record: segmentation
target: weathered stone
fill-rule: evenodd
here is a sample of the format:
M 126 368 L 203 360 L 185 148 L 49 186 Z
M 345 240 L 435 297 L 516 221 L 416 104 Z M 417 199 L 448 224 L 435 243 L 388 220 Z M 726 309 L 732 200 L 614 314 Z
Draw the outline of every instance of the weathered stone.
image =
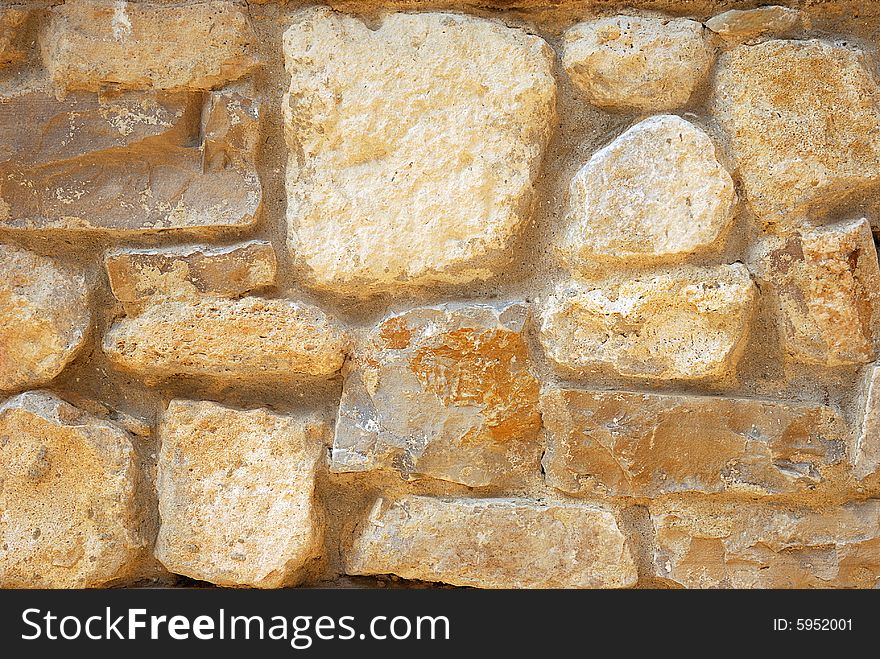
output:
M 739 44 L 749 42 L 765 35 L 783 36 L 801 26 L 801 15 L 798 10 L 778 5 L 770 5 L 747 10 L 729 10 L 706 21 L 705 26 L 714 33 L 720 36 L 725 42 Z
M 543 504 L 523 499 L 440 499 L 418 496 L 408 496 L 396 501 L 377 500 L 354 545 L 346 568 L 349 574 L 395 574 L 405 578 L 485 588 L 607 588 L 633 586 L 637 579 L 636 569 L 628 544 L 611 512 L 598 507 L 571 503 Z
M 664 380 L 722 378 L 732 371 L 743 347 L 757 292 L 744 265 L 734 264 L 711 267 L 683 267 L 628 279 L 618 278 L 601 282 L 564 284 L 540 302 L 538 311 L 539 337 L 547 358 L 562 371 L 584 375 L 596 372 L 612 372 L 625 376 Z
M 118 426 L 91 416 L 46 392 L 37 391 L 20 394 L 0 406 L 0 588 L 78 588 L 102 586 L 120 582 L 136 572 L 146 553 L 141 519 L 138 513 L 136 486 L 138 477 L 131 437 Z
M 159 3 L 98 0 L 70 0 L 53 8 L 49 25 L 41 41 L 45 64 L 55 84 L 70 89 L 98 90 L 109 85 L 127 89 L 209 89 L 237 79 L 246 74 L 256 63 L 252 49 L 256 39 L 248 18 L 245 5 L 221 0 L 211 0 L 190 4 L 163 5 Z
M 156 232 L 173 229 L 207 230 L 248 226 L 253 222 L 261 201 L 261 187 L 253 164 L 259 131 L 259 111 L 254 101 L 233 90 L 209 94 L 133 92 L 97 94 L 86 92 L 71 93 L 59 101 L 50 88 L 21 89 L 0 97 L 0 227 L 31 230 L 102 231 L 117 234 Z
M 768 224 L 779 223 L 830 207 L 880 181 L 880 115 L 877 111 L 880 94 L 861 51 L 817 40 L 799 41 L 772 40 L 753 46 L 740 46 L 720 56 L 710 106 L 712 114 L 726 132 L 749 201 L 756 214 Z
M 237 300 L 205 296 L 193 299 L 160 299 L 146 306 L 141 313 L 115 322 L 104 338 L 103 350 L 118 367 L 140 374 L 149 384 L 178 376 L 202 377 L 218 381 L 252 380 L 259 378 L 275 378 L 288 379 L 303 376 L 330 376 L 341 368 L 346 348 L 346 339 L 341 329 L 318 308 L 283 299 L 242 298 Z
M 529 196 L 556 115 L 552 49 L 540 38 L 489 20 L 444 13 L 394 13 L 384 16 L 375 31 L 356 19 L 334 13 L 325 7 L 301 11 L 284 36 L 284 50 L 291 83 L 283 104 L 290 155 L 287 172 L 289 244 L 311 286 L 363 296 L 408 286 L 463 282 L 491 277 L 508 258 L 506 250 L 527 213 Z
M 778 324 L 785 357 L 791 361 L 829 366 L 865 363 L 873 361 L 880 341 L 880 269 L 869 222 L 863 219 L 814 228 L 805 228 L 793 235 L 768 237 L 755 247 L 750 257 L 750 264 L 759 282 L 775 304 Z
M 547 447 L 543 462 L 548 484 L 570 494 L 649 497 L 678 492 L 712 493 L 730 491 L 763 494 L 794 493 L 809 490 L 845 474 L 851 435 L 840 413 L 821 405 L 703 396 L 550 389 L 542 394 L 541 407 Z
M 692 20 L 619 15 L 578 23 L 564 32 L 562 64 L 570 79 L 581 89 L 592 104 L 609 109 L 634 109 L 646 111 L 659 111 L 677 108 L 688 102 L 695 88 L 699 86 L 708 73 L 714 58 L 714 51 L 704 38 L 703 25 Z
M 716 158 L 713 142 L 701 129 L 675 115 L 659 115 L 638 123 L 593 156 L 574 177 L 570 185 L 568 220 L 569 227 L 563 242 L 563 255 L 576 269 L 605 265 L 609 261 L 661 262 L 679 259 L 718 246 L 730 223 L 736 198 L 733 180 Z
M 875 499 L 834 508 L 819 509 L 777 504 L 759 504 L 747 502 L 653 502 L 650 508 L 656 535 L 654 562 L 658 576 L 690 588 L 876 588 L 880 583 L 880 500 Z
M 22 7 L 5 7 L 0 9 L 0 69 L 21 61 L 24 52 L 16 45 L 16 34 L 31 11 Z
M 497 484 L 540 474 L 540 447 L 536 441 L 540 422 L 538 407 L 538 383 L 530 373 L 528 351 L 522 328 L 527 309 L 519 303 L 497 308 L 485 305 L 451 305 L 418 309 L 384 320 L 348 363 L 335 434 L 330 470 L 338 472 L 396 469 L 408 477 L 426 476 L 474 486 Z
M 88 331 L 91 319 L 89 307 L 90 288 L 83 274 L 60 264 L 53 260 L 11 245 L 0 245 L 0 335 L 0 391 L 30 388 L 46 383 L 55 378 L 76 355 Z
M 160 426 L 161 447 L 157 484 L 161 524 L 155 551 L 157 558 L 172 572 L 226 586 L 245 586 L 272 588 L 293 585 L 302 577 L 303 568 L 321 552 L 323 534 L 322 517 L 314 499 L 315 471 L 330 429 L 318 421 L 277 415 L 262 409 L 238 411 L 210 402 L 172 400 Z
M 226 247 L 212 248 L 200 245 L 183 247 L 114 250 L 105 255 L 104 261 L 113 295 L 122 302 L 138 302 L 155 296 L 184 298 L 207 294 L 228 297 L 234 297 L 274 284 L 277 264 L 273 246 L 267 241 L 250 241 Z
M 861 417 L 858 424 L 857 437 L 852 455 L 853 472 L 857 479 L 861 479 L 880 474 L 880 367 L 873 365 L 866 370 L 860 392 L 861 412 Z

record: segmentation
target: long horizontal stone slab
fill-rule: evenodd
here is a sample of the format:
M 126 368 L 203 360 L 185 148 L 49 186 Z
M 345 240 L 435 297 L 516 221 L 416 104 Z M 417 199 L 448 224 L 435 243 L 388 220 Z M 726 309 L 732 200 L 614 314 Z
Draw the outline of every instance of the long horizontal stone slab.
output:
M 874 499 L 839 507 L 817 508 L 748 502 L 653 502 L 650 509 L 656 536 L 654 563 L 657 576 L 689 588 L 874 588 L 880 585 L 880 500 Z
M 804 492 L 847 474 L 847 457 L 852 441 L 851 431 L 838 411 L 822 405 L 721 397 L 565 389 L 550 389 L 543 392 L 541 401 L 546 447 L 543 463 L 549 485 L 571 494 L 649 497 L 678 492 L 718 493 L 735 491 L 764 494 Z
M 363 524 L 347 562 L 347 572 L 354 575 L 393 574 L 406 578 L 485 588 L 609 588 L 631 586 L 637 581 L 636 568 L 627 542 L 612 512 L 591 505 L 568 503 L 541 503 L 525 499 L 444 499 L 419 496 L 407 496 L 395 501 L 379 499 Z

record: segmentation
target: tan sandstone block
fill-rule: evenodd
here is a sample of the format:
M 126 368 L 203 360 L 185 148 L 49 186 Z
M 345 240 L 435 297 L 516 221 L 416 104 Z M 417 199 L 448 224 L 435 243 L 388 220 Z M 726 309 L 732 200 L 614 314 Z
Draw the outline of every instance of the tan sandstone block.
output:
M 860 392 L 861 414 L 859 420 L 855 445 L 852 456 L 853 471 L 856 478 L 863 479 L 880 474 L 880 368 L 876 365 L 870 365 L 864 374 Z
M 286 141 L 290 150 L 287 172 L 289 245 L 310 285 L 360 297 L 410 286 L 464 282 L 491 277 L 508 258 L 506 250 L 529 211 L 530 193 L 556 116 L 552 50 L 542 39 L 490 20 L 445 13 L 390 13 L 373 30 L 359 20 L 319 8 L 300 12 L 284 37 L 284 51 L 291 82 L 283 103 Z
M 572 81 L 585 92 L 587 99 L 593 104 L 606 109 L 655 111 L 670 110 L 686 104 L 694 91 L 707 75 L 714 59 L 713 48 L 705 41 L 702 24 L 691 20 L 620 15 L 578 23 L 564 32 L 562 64 Z
M 835 477 L 844 479 L 851 434 L 842 416 L 830 407 L 819 405 L 703 396 L 549 389 L 542 394 L 541 402 L 547 449 L 543 460 L 548 484 L 569 494 L 649 497 L 678 492 L 711 493 L 733 491 L 763 494 L 793 493 L 811 490 Z
M 0 9 L 0 69 L 19 62 L 23 56 L 23 52 L 16 45 L 18 32 L 31 11 L 22 7 L 5 7 Z
M 384 320 L 348 362 L 332 452 L 331 471 L 342 472 L 394 469 L 410 478 L 424 476 L 447 480 L 475 487 L 526 479 L 540 474 L 538 383 L 529 371 L 529 356 L 523 328 L 527 307 L 517 303 L 499 307 L 455 304 L 416 309 Z
M 347 346 L 346 336 L 338 324 L 316 307 L 284 299 L 266 299 L 251 297 L 233 299 L 206 296 L 192 299 L 160 299 L 146 306 L 141 313 L 116 321 L 104 337 L 103 350 L 119 368 L 139 374 L 152 383 L 179 376 L 202 377 L 217 381 L 253 380 L 263 378 L 289 379 L 306 376 L 318 377 L 332 375 L 341 368 Z
M 378 499 L 354 543 L 347 565 L 348 574 L 395 574 L 404 578 L 486 588 L 615 588 L 633 586 L 637 580 L 636 568 L 627 542 L 611 512 L 595 506 L 571 503 L 544 504 L 524 499 L 444 499 L 416 496 L 407 496 L 394 502 Z
M 711 267 L 686 267 L 641 275 L 631 279 L 619 278 L 598 282 L 573 282 L 561 286 L 539 302 L 537 314 L 539 338 L 546 356 L 561 372 L 584 375 L 599 372 L 611 372 L 630 377 L 667 380 L 687 380 L 725 377 L 731 373 L 741 352 L 754 306 L 756 290 L 744 265 L 734 264 Z
M 571 266 L 581 269 L 604 266 L 609 262 L 633 261 L 655 263 L 679 259 L 718 247 L 730 223 L 736 199 L 733 180 L 716 158 L 713 142 L 700 128 L 674 115 L 659 115 L 638 123 L 595 154 L 572 179 L 569 196 L 568 229 L 563 240 L 562 253 Z
M 796 362 L 832 366 L 873 362 L 880 340 L 880 269 L 869 222 L 863 219 L 814 228 L 806 227 L 793 235 L 768 237 L 756 246 L 750 256 L 750 264 L 763 289 L 770 295 L 775 306 L 782 345 L 787 359 Z
M 42 40 L 43 55 L 46 67 L 56 85 L 70 89 L 98 90 L 105 86 L 132 89 L 210 89 L 240 78 L 256 65 L 253 49 L 256 38 L 247 15 L 246 5 L 231 1 L 217 0 L 169 6 L 151 2 L 132 2 L 104 0 L 70 0 L 53 8 L 50 22 Z
M 54 260 L 11 245 L 0 245 L 0 367 L 0 391 L 30 388 L 47 383 L 58 375 L 76 356 L 89 330 L 91 320 L 90 303 L 90 287 L 82 273 L 58 263 Z
M 234 297 L 274 284 L 277 266 L 276 257 L 271 242 L 254 240 L 225 247 L 213 248 L 201 245 L 150 249 L 128 249 L 109 251 L 103 259 L 112 291 L 117 299 L 123 302 L 139 302 L 154 297 L 193 297 L 202 294 L 212 294 L 225 297 Z
M 740 46 L 720 56 L 710 103 L 711 113 L 725 131 L 749 201 L 756 214 L 768 224 L 779 223 L 830 207 L 880 181 L 880 115 L 877 111 L 878 88 L 861 51 L 818 40 L 796 41 L 773 40 L 753 46 Z
M 249 226 L 254 220 L 262 199 L 260 182 L 253 164 L 259 136 L 259 107 L 253 99 L 233 89 L 208 94 L 179 92 L 73 92 L 58 100 L 51 88 L 23 88 L 0 95 L 0 228 L 110 233 L 118 236 L 172 230 L 208 231 Z
M 0 405 L 0 588 L 73 588 L 96 587 L 122 582 L 136 572 L 146 553 L 146 541 L 137 503 L 136 484 L 139 478 L 130 435 L 114 424 L 94 417 L 43 391 L 22 393 Z
M 705 26 L 714 33 L 720 36 L 725 42 L 739 44 L 753 41 L 765 35 L 783 36 L 801 26 L 802 22 L 801 15 L 798 10 L 778 5 L 772 5 L 744 10 L 730 10 L 717 15 L 706 21 Z
M 658 577 L 691 588 L 876 588 L 880 579 L 880 500 L 873 499 L 834 508 L 816 508 L 744 502 L 713 503 L 653 502 L 650 508 L 656 535 L 654 562 Z
M 294 585 L 302 578 L 303 568 L 321 553 L 323 534 L 322 516 L 315 501 L 315 472 L 330 430 L 323 423 L 314 420 L 276 415 L 264 409 L 238 411 L 210 402 L 171 400 L 160 427 L 161 448 L 157 484 L 161 525 L 155 551 L 157 558 L 172 572 L 221 585 L 272 588 Z

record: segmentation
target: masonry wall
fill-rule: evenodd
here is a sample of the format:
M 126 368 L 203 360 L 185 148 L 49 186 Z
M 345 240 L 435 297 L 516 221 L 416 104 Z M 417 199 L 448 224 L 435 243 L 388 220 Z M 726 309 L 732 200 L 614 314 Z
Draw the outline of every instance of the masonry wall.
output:
M 868 2 L 806 1 L 757 9 L 757 3 L 706 1 L 406 3 L 157 2 L 70 0 L 0 4 L 0 584 L 4 587 L 92 587 L 205 582 L 222 586 L 441 584 L 482 587 L 876 587 L 880 578 L 880 277 L 874 235 L 880 228 L 880 93 L 877 86 L 880 9 Z

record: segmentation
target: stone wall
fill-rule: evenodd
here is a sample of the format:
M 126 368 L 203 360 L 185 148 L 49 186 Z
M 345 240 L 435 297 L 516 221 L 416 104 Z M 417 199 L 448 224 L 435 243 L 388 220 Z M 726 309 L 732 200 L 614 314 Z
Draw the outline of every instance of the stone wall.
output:
M 880 228 L 880 9 L 874 3 L 810 0 L 756 9 L 757 2 L 706 0 L 561 1 L 519 0 L 304 4 L 294 2 L 39 0 L 0 4 L 0 564 L 2 587 L 88 587 L 206 582 L 223 586 L 445 584 L 482 587 L 872 587 L 880 583 L 880 278 L 874 235 Z

